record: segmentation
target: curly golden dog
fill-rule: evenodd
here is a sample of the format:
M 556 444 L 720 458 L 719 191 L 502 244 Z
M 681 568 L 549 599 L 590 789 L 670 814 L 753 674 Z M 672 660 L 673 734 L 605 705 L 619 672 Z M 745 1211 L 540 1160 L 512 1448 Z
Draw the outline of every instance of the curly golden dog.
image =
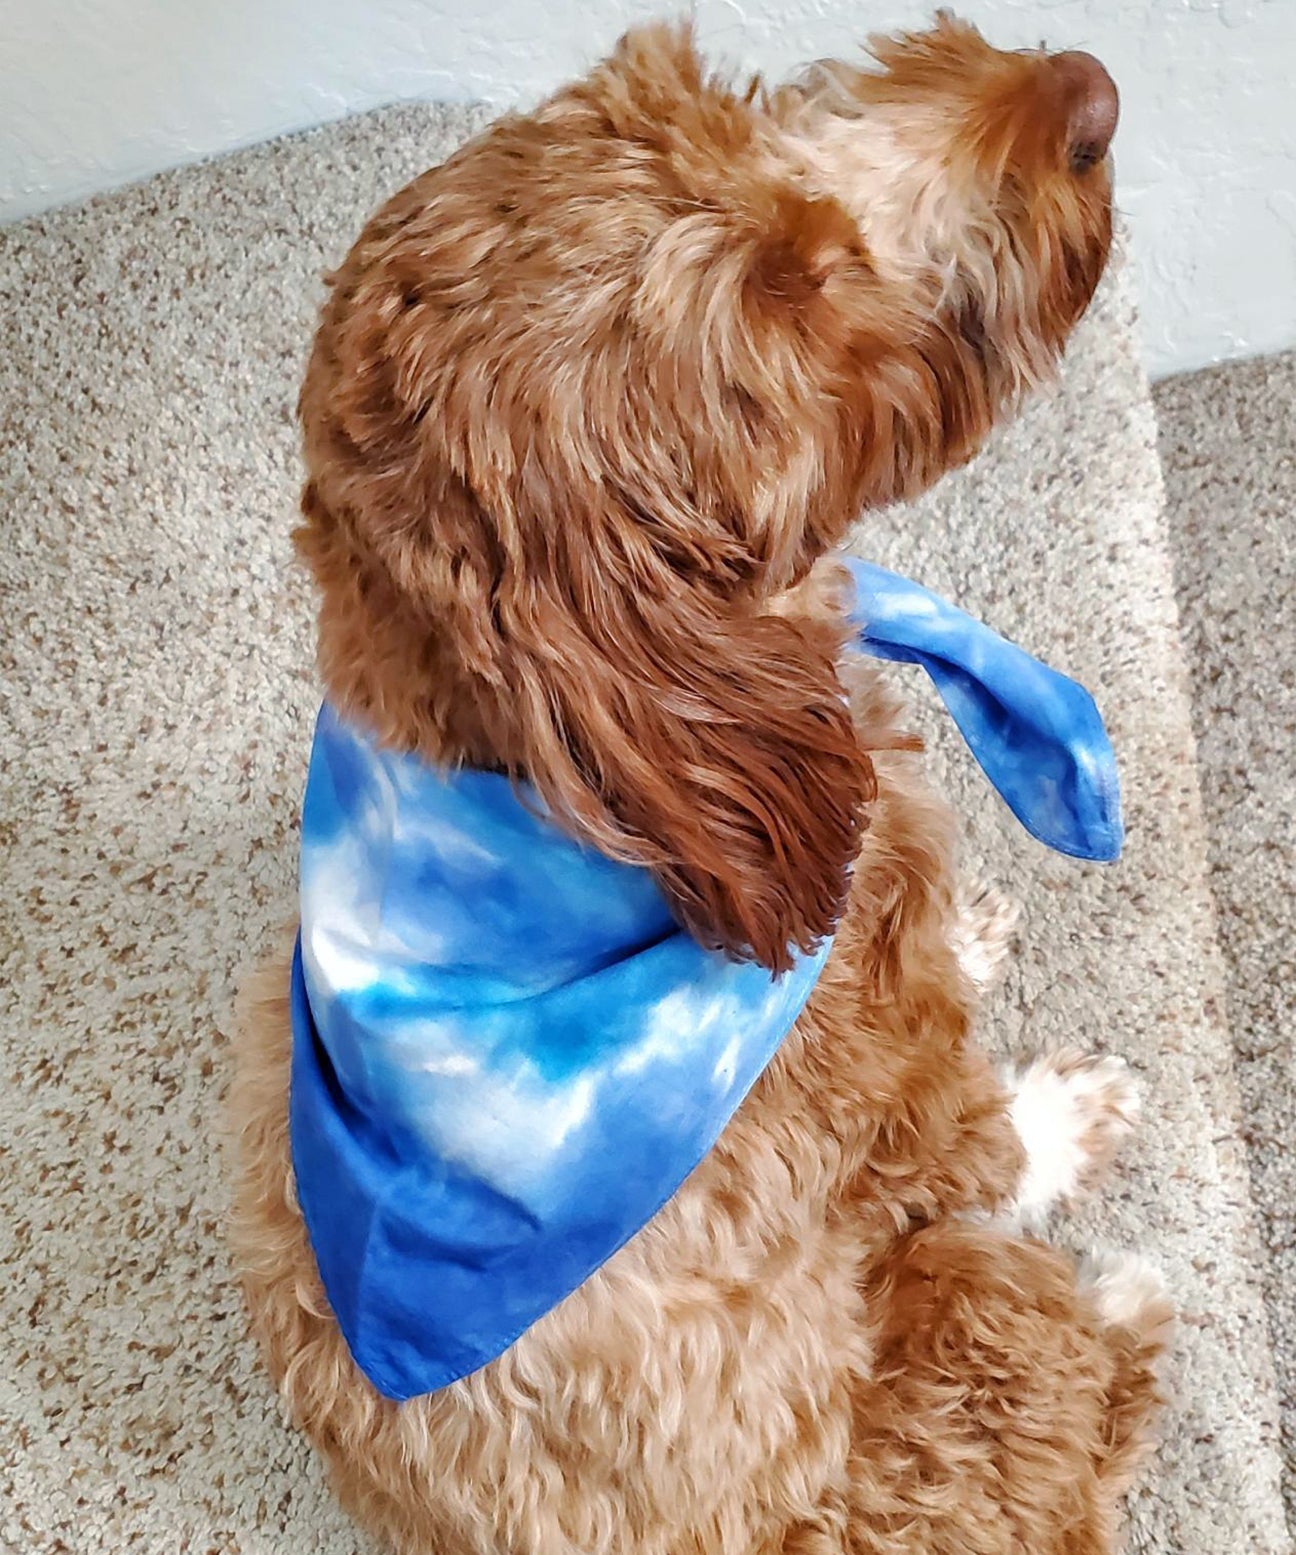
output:
M 962 462 L 1052 367 L 1102 274 L 1110 243 L 1115 88 L 1088 54 L 999 51 L 943 13 L 931 31 L 873 42 L 870 64 L 818 64 L 788 86 L 735 88 L 708 73 L 685 26 L 633 31 L 606 62 L 529 114 L 508 116 L 398 194 L 371 220 L 332 281 L 301 396 L 307 472 L 298 545 L 319 586 L 319 664 L 329 702 L 382 743 L 447 768 L 481 768 L 526 779 L 561 826 L 597 850 L 651 871 L 680 922 L 706 947 L 777 971 L 836 931 L 810 1002 L 708 1155 L 646 1227 L 494 1361 L 442 1389 L 399 1404 L 377 1393 L 354 1363 L 327 1303 L 296 1200 L 288 1133 L 290 1031 L 287 952 L 260 970 L 243 1003 L 232 1105 L 241 1138 L 233 1238 L 253 1317 L 274 1379 L 355 1517 L 407 1555 L 1100 1555 L 1119 1543 L 1121 1497 L 1149 1446 L 1168 1311 L 1156 1278 L 1133 1258 L 1076 1262 L 1030 1234 L 1054 1205 L 1095 1184 L 1133 1115 L 1133 1091 L 1120 1065 L 1061 1053 L 1004 1077 L 969 1040 L 976 997 L 1004 951 L 1006 916 L 994 900 L 959 901 L 950 824 L 874 668 L 846 670 L 833 550 L 862 509 L 910 497 Z

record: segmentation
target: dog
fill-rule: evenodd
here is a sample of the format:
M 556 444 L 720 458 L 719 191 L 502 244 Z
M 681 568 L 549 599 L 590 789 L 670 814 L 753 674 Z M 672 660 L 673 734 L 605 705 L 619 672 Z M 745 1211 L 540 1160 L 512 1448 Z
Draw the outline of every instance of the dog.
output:
M 1115 87 L 1088 54 L 999 51 L 944 12 L 929 31 L 873 41 L 870 64 L 818 64 L 788 85 L 737 89 L 706 71 L 686 25 L 634 30 L 599 67 L 527 115 L 509 115 L 407 187 L 373 217 L 331 283 L 299 401 L 307 471 L 297 544 L 319 587 L 319 663 L 329 706 L 393 760 L 527 789 L 526 809 L 588 853 L 649 880 L 699 956 L 771 979 L 818 959 L 808 1000 L 713 1144 L 641 1229 L 481 1364 L 411 1398 L 387 1395 L 356 1362 L 303 1219 L 289 1135 L 295 986 L 287 947 L 255 974 L 242 1002 L 231 1104 L 240 1142 L 232 1243 L 270 1372 L 353 1516 L 401 1552 L 525 1555 L 1100 1554 L 1118 1545 L 1122 1496 L 1151 1446 L 1169 1308 L 1155 1275 L 1133 1257 L 1075 1261 L 1033 1236 L 1053 1208 L 1096 1186 L 1134 1114 L 1132 1083 L 1118 1062 L 1058 1053 L 1002 1076 L 969 1039 L 975 1004 L 1007 952 L 1011 916 L 997 895 L 960 896 L 949 813 L 928 790 L 901 711 L 874 668 L 846 663 L 837 545 L 862 509 L 909 499 L 966 459 L 1052 368 L 1102 275 L 1110 244 Z

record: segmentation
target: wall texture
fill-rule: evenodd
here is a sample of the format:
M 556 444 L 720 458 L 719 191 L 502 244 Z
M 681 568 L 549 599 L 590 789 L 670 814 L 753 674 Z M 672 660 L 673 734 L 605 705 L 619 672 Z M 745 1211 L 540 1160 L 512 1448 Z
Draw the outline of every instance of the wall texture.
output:
M 0 0 L 0 219 L 13 218 L 111 187 L 150 172 L 407 96 L 526 102 L 581 68 L 636 17 L 683 7 L 666 0 L 452 0 L 134 0 Z M 1117 144 L 1121 203 L 1135 227 L 1148 364 L 1157 374 L 1296 343 L 1296 0 L 963 0 L 959 6 L 1001 44 L 1082 45 L 1104 57 L 1122 89 L 1125 116 Z M 696 8 L 704 41 L 721 58 L 778 72 L 801 59 L 853 49 L 864 31 L 923 21 L 936 0 L 698 0 Z

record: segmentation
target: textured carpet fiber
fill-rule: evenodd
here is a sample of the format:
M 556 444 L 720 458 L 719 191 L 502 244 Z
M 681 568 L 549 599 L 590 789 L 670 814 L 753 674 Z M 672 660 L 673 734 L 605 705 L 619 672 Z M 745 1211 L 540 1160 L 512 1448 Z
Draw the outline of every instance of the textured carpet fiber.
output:
M 307 590 L 288 560 L 296 471 L 291 407 L 322 271 L 382 195 L 466 133 L 472 116 L 421 109 L 385 113 L 186 172 L 0 234 L 0 386 L 9 445 L 1 473 L 0 640 L 3 890 L 0 912 L 0 1155 L 0 1547 L 32 1551 L 353 1555 L 360 1546 L 300 1440 L 283 1425 L 246 1333 L 220 1227 L 227 1194 L 217 1135 L 235 976 L 293 907 L 295 817 L 314 702 Z M 1049 858 L 1014 830 L 942 726 L 932 759 L 969 829 L 969 864 L 986 868 L 1026 902 L 1022 953 L 986 1021 L 986 1038 L 1007 1051 L 1065 1042 L 1126 1054 L 1145 1082 L 1146 1123 L 1106 1198 L 1058 1235 L 1140 1248 L 1163 1266 L 1184 1316 L 1171 1369 L 1165 1450 L 1132 1506 L 1134 1549 L 1189 1555 L 1284 1552 L 1275 1392 L 1228 1029 L 1150 400 L 1136 361 L 1128 302 L 1118 279 L 1078 338 L 1063 386 L 919 508 L 871 519 L 858 547 L 946 591 L 1095 687 L 1123 758 L 1131 839 L 1126 860 L 1109 871 Z
M 1296 737 L 1296 364 L 1295 354 L 1180 377 L 1159 386 L 1156 395 L 1170 522 L 1185 639 L 1192 668 L 1193 713 L 1210 847 L 1210 871 L 1227 971 L 1227 1009 L 1236 1051 L 1258 1220 L 1268 1252 L 1263 1278 L 1278 1364 L 1288 1515 L 1296 1528 L 1296 1051 L 1293 1046 L 1296 1005 L 1296 801 L 1292 776 Z

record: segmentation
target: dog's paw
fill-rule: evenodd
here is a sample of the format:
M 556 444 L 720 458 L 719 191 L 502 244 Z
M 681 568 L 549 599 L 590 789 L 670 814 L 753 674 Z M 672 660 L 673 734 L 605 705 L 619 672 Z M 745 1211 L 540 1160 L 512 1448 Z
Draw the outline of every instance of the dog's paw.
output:
M 1173 1322 L 1174 1314 L 1165 1279 L 1157 1267 L 1140 1255 L 1101 1247 L 1092 1251 L 1080 1262 L 1078 1277 L 1080 1286 L 1091 1296 L 1104 1325 L 1122 1329 L 1136 1336 L 1140 1342 L 1158 1344 L 1164 1341 Z
M 959 890 L 956 905 L 956 914 L 951 934 L 951 943 L 964 974 L 980 992 L 989 991 L 1001 977 L 1021 916 L 1020 904 L 984 881 L 974 880 Z
M 1099 1185 L 1118 1148 L 1134 1127 L 1140 1110 L 1136 1083 L 1123 1059 L 1085 1055 L 1067 1050 L 1044 1055 L 1010 1078 L 1011 1116 L 1028 1158 L 1016 1198 L 1014 1215 L 1022 1225 L 1039 1228 L 1054 1207 L 1073 1202 Z

